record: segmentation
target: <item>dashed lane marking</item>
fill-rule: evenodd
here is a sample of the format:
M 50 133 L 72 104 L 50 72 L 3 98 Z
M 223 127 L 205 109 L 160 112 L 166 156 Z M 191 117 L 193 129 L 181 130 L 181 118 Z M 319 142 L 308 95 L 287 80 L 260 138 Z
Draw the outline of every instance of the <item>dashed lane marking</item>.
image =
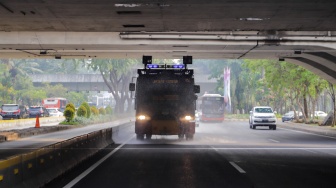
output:
M 86 176 L 102 163 L 111 156 L 115 153 L 121 148 L 128 142 L 136 136 L 132 136 L 126 141 L 122 144 L 113 150 L 108 154 L 93 165 L 86 170 L 81 174 L 74 179 L 62 188 L 70 188 L 74 186 L 76 184 L 82 179 Z
M 229 163 L 237 170 L 241 173 L 246 173 L 242 168 L 235 163 L 231 161 Z
M 267 139 L 272 142 L 279 143 L 279 141 L 272 139 Z

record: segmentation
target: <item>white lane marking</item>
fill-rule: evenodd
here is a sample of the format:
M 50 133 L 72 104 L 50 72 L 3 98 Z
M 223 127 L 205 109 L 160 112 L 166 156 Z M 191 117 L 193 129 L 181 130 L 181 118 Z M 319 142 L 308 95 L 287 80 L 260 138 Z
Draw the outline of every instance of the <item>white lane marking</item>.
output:
M 279 143 L 279 141 L 272 139 L 267 139 L 272 142 Z
M 318 136 L 323 137 L 334 139 L 336 139 L 336 137 L 335 137 L 324 135 L 317 134 L 313 133 L 307 132 L 296 130 L 289 129 L 283 128 L 278 128 L 281 129 L 288 130 L 289 131 L 302 133 L 307 134 Z
M 229 162 L 233 167 L 241 173 L 246 173 L 244 170 L 235 163 L 231 161 L 232 162 Z
M 215 149 L 213 146 L 210 147 L 216 151 L 218 151 L 216 147 Z
M 242 168 L 235 163 L 231 161 L 228 162 L 239 172 L 242 173 L 246 173 Z M 212 149 L 218 152 L 218 148 L 213 147 L 212 145 L 211 147 Z
M 306 149 L 301 149 L 303 150 L 311 153 L 318 154 L 317 152 Z
M 336 148 L 299 148 L 291 147 L 293 148 L 288 147 L 284 148 L 268 148 L 270 147 L 264 148 L 227 148 L 220 147 L 212 148 L 187 148 L 183 147 L 179 148 L 142 148 L 143 147 L 139 148 L 131 147 L 133 148 L 122 148 L 119 150 L 217 150 L 215 151 L 222 150 L 305 150 L 303 149 L 312 150 L 336 150 Z
M 184 147 L 178 148 L 142 148 L 139 147 L 135 148 L 119 148 L 119 150 L 208 150 L 213 149 L 217 151 L 220 150 L 306 150 L 336 150 L 336 147 L 325 147 L 307 148 L 302 148 L 290 147 L 286 147 L 280 148 L 282 147 L 274 148 L 267 147 L 263 148 L 254 148 L 232 147 L 224 147 L 200 148 L 188 148 Z M 0 150 L 8 150 L 12 149 L 13 151 L 13 148 L 0 148 Z M 29 149 L 39 149 L 37 148 L 19 148 L 20 149 L 24 150 Z M 83 148 L 86 149 L 98 149 L 96 148 Z M 14 149 L 17 150 L 18 148 L 16 148 Z
M 130 138 L 122 144 L 113 150 L 108 154 L 93 165 L 86 170 L 81 174 L 74 179 L 62 188 L 70 188 L 74 186 L 76 184 L 82 179 L 86 176 L 102 163 L 116 152 L 121 148 L 128 142 L 136 136 L 133 136 Z

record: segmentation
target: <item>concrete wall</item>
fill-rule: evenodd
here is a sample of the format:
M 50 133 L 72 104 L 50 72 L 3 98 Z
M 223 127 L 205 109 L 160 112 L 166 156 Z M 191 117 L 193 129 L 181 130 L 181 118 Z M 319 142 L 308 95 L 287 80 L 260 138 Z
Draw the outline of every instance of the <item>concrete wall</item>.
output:
M 93 155 L 101 149 L 111 144 L 113 144 L 112 135 L 117 133 L 119 129 L 119 126 L 111 128 L 96 131 L 54 144 L 50 145 L 28 153 L 11 157 L 0 161 L 0 188 L 18 187 L 23 188 L 40 187 L 49 182 L 89 157 Z

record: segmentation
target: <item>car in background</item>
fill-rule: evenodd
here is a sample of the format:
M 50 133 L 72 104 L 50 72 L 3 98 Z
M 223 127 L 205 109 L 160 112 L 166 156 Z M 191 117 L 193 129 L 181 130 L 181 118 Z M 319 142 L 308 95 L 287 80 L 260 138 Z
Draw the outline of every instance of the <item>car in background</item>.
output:
M 29 109 L 29 115 L 30 119 L 32 117 L 38 117 L 36 116 L 43 117 L 49 117 L 50 115 L 48 111 L 45 107 L 39 106 L 30 106 Z
M 315 118 L 323 118 L 327 116 L 328 114 L 322 111 L 315 111 L 314 114 Z
M 28 113 L 27 109 L 24 105 L 14 104 L 4 104 L 1 106 L 0 115 L 1 115 L 3 119 L 19 119 L 26 118 L 28 117 Z
M 49 113 L 49 116 L 52 117 L 62 117 L 63 116 L 63 112 L 59 111 L 59 109 L 57 108 L 46 108 Z
M 257 126 L 268 126 L 270 130 L 271 129 L 276 130 L 276 117 L 272 108 L 268 106 L 256 106 L 255 108 L 254 106 L 250 112 L 249 123 L 251 129 L 256 129 Z
M 286 113 L 282 116 L 282 122 L 289 121 L 293 121 L 295 116 L 294 113 L 294 111 L 290 111 Z M 302 120 L 303 116 L 302 112 L 300 112 L 296 111 L 296 115 L 298 115 L 300 120 L 301 118 Z
M 199 127 L 199 123 L 200 119 L 198 111 L 196 109 L 195 114 L 195 126 L 198 127 Z

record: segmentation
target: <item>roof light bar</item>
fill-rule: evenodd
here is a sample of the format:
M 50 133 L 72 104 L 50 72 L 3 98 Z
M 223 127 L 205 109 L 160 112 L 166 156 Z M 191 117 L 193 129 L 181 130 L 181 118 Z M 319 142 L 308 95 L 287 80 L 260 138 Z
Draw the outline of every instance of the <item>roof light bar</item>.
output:
M 146 68 L 150 69 L 161 68 L 165 68 L 180 69 L 184 69 L 185 67 L 186 66 L 181 64 L 175 65 L 162 65 L 152 64 L 148 64 L 147 63 Z

